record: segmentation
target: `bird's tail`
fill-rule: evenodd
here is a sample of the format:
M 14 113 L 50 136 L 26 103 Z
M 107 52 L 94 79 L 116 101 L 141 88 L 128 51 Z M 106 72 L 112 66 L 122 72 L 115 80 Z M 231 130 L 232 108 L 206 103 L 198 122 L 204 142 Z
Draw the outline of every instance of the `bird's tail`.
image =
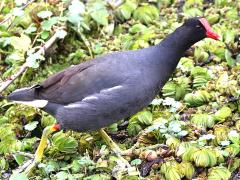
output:
M 10 94 L 7 97 L 8 100 L 13 101 L 30 101 L 34 100 L 35 96 L 35 88 L 27 87 L 29 88 L 24 88 L 18 89 L 14 91 Z
M 0 101 L 4 100 L 5 98 L 6 100 L 6 97 L 1 95 L 0 96 Z
M 17 103 L 23 104 L 35 107 L 41 108 L 45 107 L 48 103 L 48 101 L 47 100 L 39 99 L 37 97 L 37 88 L 33 87 L 29 87 L 27 88 L 23 88 L 15 90 L 15 91 L 8 95 L 6 99 L 12 101 L 16 102 Z

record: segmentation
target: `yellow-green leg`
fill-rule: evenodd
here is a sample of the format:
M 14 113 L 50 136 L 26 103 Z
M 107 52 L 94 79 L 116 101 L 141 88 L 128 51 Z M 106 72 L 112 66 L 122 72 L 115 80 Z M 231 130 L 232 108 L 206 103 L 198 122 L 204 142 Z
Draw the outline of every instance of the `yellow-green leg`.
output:
M 60 130 L 60 126 L 58 125 L 51 125 L 53 126 L 49 126 L 44 129 L 40 142 L 40 143 L 35 153 L 34 159 L 32 163 L 24 170 L 25 174 L 30 175 L 32 171 L 41 161 L 43 156 L 44 150 L 46 148 L 47 144 L 48 137 L 54 132 Z M 100 129 L 99 132 L 102 137 L 106 143 L 113 151 L 126 166 L 127 167 L 131 167 L 127 160 L 126 160 L 121 156 L 122 152 L 118 145 L 113 141 L 103 129 Z
M 26 168 L 24 172 L 28 175 L 31 174 L 32 170 L 36 167 L 37 164 L 41 162 L 43 156 L 44 150 L 46 147 L 47 146 L 47 142 L 49 135 L 56 131 L 60 130 L 60 125 L 56 124 L 55 125 L 49 126 L 46 127 L 43 131 L 42 137 L 41 138 L 40 143 L 35 153 L 34 159 L 32 163 Z
M 104 130 L 105 129 L 100 129 L 99 132 L 101 136 L 106 143 L 110 148 L 119 158 L 127 167 L 131 167 L 131 166 L 126 159 L 123 158 L 121 154 L 122 154 L 122 152 L 118 145 L 112 140 Z

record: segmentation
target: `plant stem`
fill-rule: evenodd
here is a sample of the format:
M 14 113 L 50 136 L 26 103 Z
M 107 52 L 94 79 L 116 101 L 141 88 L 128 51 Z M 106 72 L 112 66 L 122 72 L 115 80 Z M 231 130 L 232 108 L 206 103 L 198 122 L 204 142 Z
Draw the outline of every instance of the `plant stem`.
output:
M 21 66 L 20 66 L 19 70 L 9 78 L 5 81 L 1 83 L 0 84 L 0 94 L 3 91 L 11 84 L 21 75 L 28 69 L 27 63 L 26 62 Z M 47 49 L 48 49 L 56 42 L 58 38 L 57 34 L 57 30 L 56 33 L 41 47 L 40 48 L 40 49 L 35 53 L 44 55 Z M 61 29 L 63 28 L 58 28 Z

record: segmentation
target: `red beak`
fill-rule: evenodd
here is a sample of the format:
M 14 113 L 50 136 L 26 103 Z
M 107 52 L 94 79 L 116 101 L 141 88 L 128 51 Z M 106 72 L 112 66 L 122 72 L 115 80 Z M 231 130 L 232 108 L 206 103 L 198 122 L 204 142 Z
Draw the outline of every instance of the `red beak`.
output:
M 209 38 L 216 39 L 214 40 L 219 40 L 220 38 L 220 36 L 212 30 L 211 26 L 210 25 L 206 19 L 204 18 L 200 18 L 199 20 L 206 30 L 206 36 Z

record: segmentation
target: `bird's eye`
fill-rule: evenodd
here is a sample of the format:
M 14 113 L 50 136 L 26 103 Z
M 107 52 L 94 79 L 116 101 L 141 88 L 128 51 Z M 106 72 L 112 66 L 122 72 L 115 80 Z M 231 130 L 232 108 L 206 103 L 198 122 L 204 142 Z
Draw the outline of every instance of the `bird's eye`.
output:
M 196 25 L 197 29 L 198 28 L 202 27 L 200 25 Z

